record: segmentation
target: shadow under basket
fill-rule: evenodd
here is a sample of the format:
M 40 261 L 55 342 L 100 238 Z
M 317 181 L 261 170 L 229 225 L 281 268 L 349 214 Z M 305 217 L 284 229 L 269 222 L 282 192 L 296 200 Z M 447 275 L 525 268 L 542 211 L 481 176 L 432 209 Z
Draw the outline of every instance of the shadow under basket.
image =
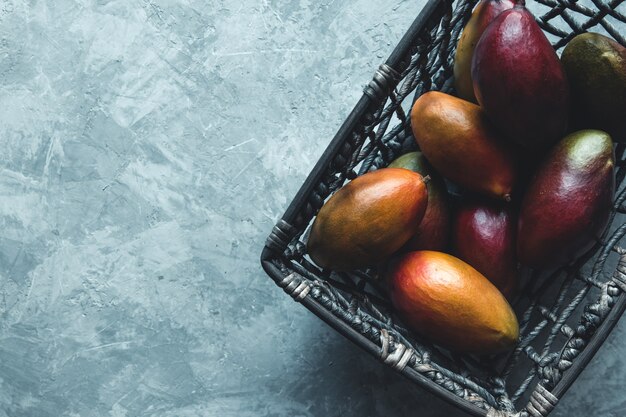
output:
M 610 223 L 602 238 L 593 249 L 574 264 L 548 274 L 537 271 L 523 271 L 523 290 L 514 305 L 520 324 L 521 339 L 514 351 L 486 358 L 451 353 L 407 331 L 391 309 L 390 302 L 375 270 L 365 270 L 343 273 L 320 269 L 309 260 L 305 244 L 310 225 L 325 201 L 347 181 L 369 171 L 383 167 L 402 154 L 415 149 L 408 116 L 412 103 L 422 94 L 431 90 L 452 92 L 452 66 L 457 40 L 477 1 L 430 0 L 416 19 L 386 62 L 379 68 L 358 102 L 269 236 L 261 257 L 263 268 L 278 286 L 344 336 L 415 383 L 474 416 L 547 416 L 597 351 L 626 308 L 626 251 L 618 245 L 626 232 L 626 224 L 619 224 L 626 192 L 623 182 L 625 174 L 624 145 L 617 145 L 617 192 Z M 626 27 L 626 6 L 622 1 L 591 0 L 582 2 L 564 0 L 527 1 L 529 8 L 558 52 L 575 35 L 587 31 L 601 32 L 626 45 L 618 29 Z

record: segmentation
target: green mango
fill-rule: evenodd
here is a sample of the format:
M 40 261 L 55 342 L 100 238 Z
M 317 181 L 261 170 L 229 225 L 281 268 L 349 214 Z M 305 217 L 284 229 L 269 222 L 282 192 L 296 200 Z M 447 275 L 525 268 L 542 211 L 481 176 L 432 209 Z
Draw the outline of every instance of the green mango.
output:
M 429 176 L 430 180 L 427 186 L 428 190 L 428 204 L 423 218 L 412 237 L 403 248 L 406 250 L 430 250 L 445 251 L 448 245 L 450 225 L 450 216 L 449 201 L 446 186 L 442 178 L 433 169 L 421 152 L 412 152 L 401 156 L 392 162 L 388 168 L 402 168 L 411 170 L 420 174 L 424 177 Z
M 603 35 L 595 33 L 586 33 L 577 36 L 570 41 L 564 50 L 561 59 L 570 84 L 572 99 L 572 121 L 577 129 L 597 129 L 605 131 L 610 134 L 613 140 L 617 142 L 626 142 L 626 48 L 615 41 Z

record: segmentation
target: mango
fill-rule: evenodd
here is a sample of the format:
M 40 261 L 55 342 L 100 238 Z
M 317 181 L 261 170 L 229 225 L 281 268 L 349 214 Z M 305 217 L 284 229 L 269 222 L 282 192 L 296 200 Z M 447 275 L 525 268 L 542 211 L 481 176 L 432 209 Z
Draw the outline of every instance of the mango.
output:
M 463 30 L 457 46 L 454 63 L 454 82 L 456 91 L 458 96 L 465 100 L 477 103 L 473 88 L 473 84 L 471 76 L 471 66 L 473 54 L 477 43 L 487 26 L 502 12 L 513 7 L 517 2 L 510 0 L 481 0 L 474 10 L 471 17 Z
M 461 202 L 457 210 L 453 230 L 453 246 L 455 255 L 473 267 L 488 279 L 510 300 L 518 286 L 518 271 L 516 253 L 517 216 L 512 205 L 476 198 L 472 198 Z
M 530 12 L 520 4 L 497 16 L 484 32 L 476 47 L 472 63 L 472 76 L 476 97 L 490 119 L 506 139 L 535 151 L 534 155 L 537 159 L 541 153 L 536 151 L 546 149 L 558 141 L 567 129 L 569 109 L 569 88 L 565 73 L 557 54 Z
M 409 253 L 393 262 L 388 271 L 387 279 L 389 283 L 391 300 L 395 310 L 403 321 L 410 329 L 451 350 L 464 353 L 489 354 L 509 349 L 515 345 L 519 336 L 519 327 L 515 314 L 505 298 L 486 278 L 468 264 L 448 254 L 431 251 L 419 251 Z
M 422 95 L 414 104 L 411 113 L 411 125 L 416 142 L 425 156 L 435 169 L 450 180 L 467 189 L 502 200 L 510 200 L 516 178 L 517 165 L 511 149 L 500 141 L 495 130 L 480 107 L 474 104 L 450 95 L 434 91 Z
M 347 271 L 374 265 L 384 260 L 403 246 L 413 234 L 423 217 L 426 210 L 428 199 L 427 187 L 421 175 L 410 170 L 397 168 L 384 168 L 358 177 L 337 191 L 321 208 L 312 226 L 307 245 L 308 253 L 315 263 L 321 267 L 342 271 Z
M 615 158 L 611 137 L 605 132 L 597 130 L 582 130 L 568 135 L 557 144 L 539 168 L 523 198 L 518 225 L 517 250 L 518 258 L 523 264 L 539 269 L 544 269 L 561 266 L 574 260 L 591 248 L 606 226 L 611 211 L 615 188 L 615 178 L 614 174 Z
M 418 173 L 424 177 L 429 176 L 430 180 L 428 184 L 428 201 L 424 217 L 416 229 L 414 234 L 402 248 L 407 251 L 420 250 L 435 250 L 442 251 L 446 249 L 449 240 L 450 220 L 449 198 L 448 197 L 446 186 L 443 180 L 430 165 L 421 152 L 412 152 L 401 156 L 392 162 L 388 167 L 391 168 L 402 168 L 411 170 Z
M 624 113 L 626 108 L 626 48 L 615 41 L 603 35 L 594 33 L 585 33 L 575 37 L 568 43 L 560 57 L 569 80 L 572 97 L 572 110 L 573 118 L 580 127 L 597 129 L 605 131 L 611 135 L 614 141 L 626 142 L 626 118 Z

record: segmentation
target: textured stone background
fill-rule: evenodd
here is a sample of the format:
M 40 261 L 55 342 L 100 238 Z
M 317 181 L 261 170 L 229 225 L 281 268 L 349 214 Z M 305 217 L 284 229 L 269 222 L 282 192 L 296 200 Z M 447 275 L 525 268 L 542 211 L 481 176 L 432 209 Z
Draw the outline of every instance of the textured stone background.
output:
M 422 0 L 335 1 L 279 0 L 84 0 L 1 0 L 0 11 L 0 416 L 210 416 L 243 417 L 460 415 L 445 403 L 414 387 L 353 347 L 275 287 L 260 269 L 258 258 L 264 239 L 359 96 L 361 88 L 397 42 L 423 4 Z M 554 416 L 625 415 L 626 405 L 622 384 L 626 378 L 626 328 L 623 322 L 602 349 L 603 362 L 595 360 L 561 404 Z

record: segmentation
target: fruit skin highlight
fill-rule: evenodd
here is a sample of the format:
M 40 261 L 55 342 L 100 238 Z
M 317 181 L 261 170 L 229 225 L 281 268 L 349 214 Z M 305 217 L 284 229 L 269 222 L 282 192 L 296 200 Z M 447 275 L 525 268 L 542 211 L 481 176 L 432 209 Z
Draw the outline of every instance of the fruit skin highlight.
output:
M 414 234 L 402 248 L 407 251 L 414 250 L 437 250 L 442 251 L 446 249 L 448 244 L 450 231 L 450 203 L 445 184 L 442 178 L 435 172 L 421 152 L 412 152 L 401 156 L 392 162 L 388 167 L 408 169 L 418 173 L 424 177 L 429 176 L 430 180 L 427 185 L 428 191 L 428 204 L 423 218 L 416 230 Z
M 453 96 L 435 91 L 431 91 L 422 95 L 414 104 L 411 113 L 411 125 L 414 136 L 422 152 L 435 169 L 450 180 L 470 190 L 501 200 L 509 200 L 516 180 L 517 163 L 510 148 L 500 141 L 493 126 L 479 106 Z
M 476 97 L 490 119 L 506 139 L 532 150 L 546 149 L 561 139 L 567 128 L 569 108 L 569 86 L 561 63 L 552 46 L 530 12 L 523 6 L 517 5 L 513 8 L 502 12 L 486 29 L 476 47 L 472 63 L 472 75 Z
M 470 19 L 464 28 L 457 46 L 454 63 L 454 78 L 455 88 L 458 96 L 463 99 L 477 104 L 477 101 L 474 92 L 471 74 L 471 67 L 474 50 L 482 34 L 489 24 L 502 12 L 513 7 L 517 2 L 510 0 L 481 0 L 474 10 Z
M 453 230 L 453 245 L 455 255 L 472 266 L 489 280 L 510 300 L 518 286 L 518 273 L 516 254 L 517 215 L 512 205 L 495 202 L 482 199 L 473 198 L 460 204 L 457 210 Z
M 613 140 L 617 142 L 626 142 L 626 119 L 625 115 L 626 103 L 626 48 L 615 41 L 603 35 L 594 33 L 585 33 L 577 36 L 570 41 L 564 49 L 561 59 L 570 84 L 572 99 L 572 121 L 577 127 L 603 130 L 610 134 Z
M 313 224 L 307 244 L 308 253 L 318 266 L 343 271 L 347 271 L 377 264 L 402 247 L 413 234 L 424 215 L 428 199 L 426 184 L 420 174 L 405 169 L 395 168 L 385 168 L 359 176 L 336 192 L 324 205 L 319 212 Z
M 468 264 L 448 254 L 431 251 L 419 251 L 409 253 L 391 263 L 387 276 L 392 303 L 400 317 L 414 331 L 445 347 L 458 352 L 482 354 L 490 354 L 509 349 L 515 345 L 519 336 L 518 322 L 514 313 L 504 296 L 483 276 Z
M 615 189 L 615 177 L 614 173 L 615 159 L 612 140 L 607 133 L 597 130 L 582 130 L 568 135 L 557 145 L 539 168 L 523 199 L 519 218 L 517 248 L 518 258 L 521 263 L 536 268 L 551 268 L 563 265 L 574 260 L 590 249 L 607 224 L 612 206 Z

